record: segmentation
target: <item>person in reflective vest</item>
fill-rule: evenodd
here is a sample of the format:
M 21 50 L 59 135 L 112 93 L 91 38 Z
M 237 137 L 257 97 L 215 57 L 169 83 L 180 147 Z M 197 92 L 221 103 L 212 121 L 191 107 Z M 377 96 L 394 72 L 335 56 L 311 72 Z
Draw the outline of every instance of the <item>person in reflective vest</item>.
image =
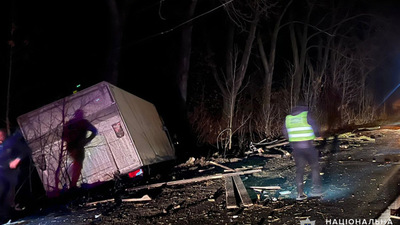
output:
M 296 166 L 296 175 L 297 195 L 296 200 L 303 200 L 307 198 L 307 196 L 304 192 L 304 183 L 303 179 L 305 166 L 309 164 L 311 168 L 313 188 L 310 194 L 313 197 L 319 197 L 322 195 L 319 162 L 319 152 L 314 146 L 313 140 L 318 136 L 318 130 L 314 120 L 308 111 L 307 106 L 299 105 L 292 109 L 291 114 L 286 116 L 283 132 L 293 150 L 292 154 L 294 158 Z

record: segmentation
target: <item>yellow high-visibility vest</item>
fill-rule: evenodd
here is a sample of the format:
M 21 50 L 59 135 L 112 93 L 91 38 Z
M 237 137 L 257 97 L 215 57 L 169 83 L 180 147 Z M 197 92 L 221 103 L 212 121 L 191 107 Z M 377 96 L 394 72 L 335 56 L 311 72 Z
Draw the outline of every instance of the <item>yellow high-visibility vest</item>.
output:
M 295 142 L 306 141 L 315 139 L 315 135 L 312 127 L 307 121 L 307 115 L 308 113 L 309 112 L 305 111 L 295 116 L 291 115 L 286 116 L 286 120 L 285 121 L 288 134 L 289 138 L 289 142 Z

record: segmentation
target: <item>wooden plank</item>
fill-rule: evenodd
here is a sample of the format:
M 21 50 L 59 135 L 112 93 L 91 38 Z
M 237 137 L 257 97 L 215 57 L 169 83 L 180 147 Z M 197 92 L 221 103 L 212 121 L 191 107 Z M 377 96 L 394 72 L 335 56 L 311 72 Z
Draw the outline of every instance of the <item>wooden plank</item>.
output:
M 186 184 L 191 183 L 209 180 L 213 179 L 217 179 L 225 177 L 229 177 L 231 176 L 249 174 L 258 172 L 262 171 L 259 169 L 255 169 L 257 170 L 251 170 L 238 172 L 225 174 L 220 174 L 208 176 L 194 178 L 181 180 L 175 181 L 171 181 L 166 183 L 167 186 L 176 185 Z
M 268 149 L 279 146 L 287 145 L 290 143 L 288 141 L 284 141 L 286 142 L 278 143 L 273 145 L 265 146 L 266 149 Z
M 259 153 L 254 154 L 261 157 L 272 158 L 282 158 L 282 155 L 278 154 L 269 154 Z
M 235 185 L 237 189 L 242 202 L 245 207 L 252 206 L 253 204 L 244 185 L 241 179 L 238 175 L 236 175 L 232 177 Z
M 152 200 L 147 194 L 145 195 L 144 196 L 140 198 L 136 198 L 122 199 L 122 202 L 137 202 L 146 201 L 150 201 Z
M 251 186 L 249 187 L 253 189 L 264 190 L 279 190 L 282 188 L 279 186 Z
M 249 168 L 235 168 L 235 171 L 238 172 L 243 171 L 247 171 L 251 169 Z M 262 166 L 258 166 L 260 167 L 252 167 L 252 169 L 261 169 L 265 168 Z M 225 170 L 223 171 L 225 172 L 229 172 L 231 171 Z
M 391 215 L 390 218 L 391 219 L 393 219 L 400 220 L 400 217 L 398 216 Z
M 226 166 L 220 164 L 212 161 L 209 161 L 209 163 L 214 165 L 217 166 L 218 166 L 224 169 L 229 172 L 234 172 L 235 170 Z
M 99 204 L 108 202 L 112 202 L 116 200 L 112 199 L 105 199 L 107 200 L 102 200 L 93 202 L 87 203 L 84 205 L 89 206 Z
M 223 174 L 219 174 L 207 176 L 193 178 L 167 182 L 158 183 L 147 185 L 136 187 L 125 189 L 127 191 L 135 191 L 144 189 L 148 189 L 160 187 L 165 185 L 168 186 L 179 185 L 191 183 L 206 181 L 206 180 L 219 179 L 225 177 L 229 177 L 237 175 L 241 175 L 250 174 L 254 173 L 261 172 L 261 169 L 253 169 L 255 170 L 242 171 L 233 173 Z
M 135 202 L 148 201 L 153 200 L 147 195 L 145 195 L 140 198 L 133 198 L 125 199 L 121 199 L 122 202 Z M 87 203 L 84 205 L 88 206 L 100 204 L 102 203 L 113 202 L 116 200 L 114 199 L 107 199 L 103 200 Z
M 238 206 L 236 202 L 236 200 L 233 183 L 232 177 L 225 177 L 225 181 L 226 197 L 226 203 L 227 209 L 231 209 L 238 208 Z

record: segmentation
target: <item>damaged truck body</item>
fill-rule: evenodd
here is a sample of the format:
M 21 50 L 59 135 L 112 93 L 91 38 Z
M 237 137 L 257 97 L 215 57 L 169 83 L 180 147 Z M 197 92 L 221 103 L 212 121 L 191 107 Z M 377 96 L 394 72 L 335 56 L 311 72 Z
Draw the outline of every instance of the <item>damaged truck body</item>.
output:
M 175 159 L 175 151 L 168 134 L 167 130 L 154 105 L 107 82 L 102 82 L 18 117 L 17 120 L 23 135 L 32 151 L 32 158 L 47 195 L 51 197 L 55 193 L 69 188 L 71 176 L 71 167 L 72 161 L 67 153 L 65 143 L 62 139 L 62 133 L 63 125 L 73 117 L 75 111 L 79 109 L 84 110 L 85 118 L 97 128 L 98 134 L 92 141 L 85 146 L 85 158 L 81 175 L 78 185 L 88 184 L 88 185 L 100 183 L 112 180 L 117 176 L 128 174 L 134 171 L 141 174 L 142 168 Z

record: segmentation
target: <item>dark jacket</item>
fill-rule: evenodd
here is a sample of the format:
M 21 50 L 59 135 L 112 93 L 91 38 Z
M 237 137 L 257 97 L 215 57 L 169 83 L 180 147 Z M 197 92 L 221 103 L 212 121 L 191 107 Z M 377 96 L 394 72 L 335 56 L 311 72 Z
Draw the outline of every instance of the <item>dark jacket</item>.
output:
M 9 167 L 9 163 L 13 160 L 17 158 L 19 158 L 22 160 L 26 158 L 26 157 L 30 155 L 30 149 L 26 143 L 22 135 L 18 130 L 17 132 L 16 132 L 12 135 L 8 137 L 7 138 L 1 145 L 0 143 L 0 171 L 3 171 L 3 174 L 6 175 L 18 170 L 14 169 L 10 169 Z
M 313 140 L 309 140 L 311 141 L 292 142 L 290 142 L 290 144 L 293 149 L 300 148 L 308 148 L 313 147 Z M 313 129 L 315 136 L 318 137 L 319 135 L 319 130 L 314 119 L 310 112 L 308 112 L 307 117 L 307 121 L 311 126 Z M 291 115 L 295 116 L 305 111 L 308 111 L 308 108 L 305 106 L 297 106 L 292 109 Z M 283 131 L 282 131 L 286 139 L 289 140 L 288 134 L 286 126 L 286 122 L 284 122 L 283 129 Z

